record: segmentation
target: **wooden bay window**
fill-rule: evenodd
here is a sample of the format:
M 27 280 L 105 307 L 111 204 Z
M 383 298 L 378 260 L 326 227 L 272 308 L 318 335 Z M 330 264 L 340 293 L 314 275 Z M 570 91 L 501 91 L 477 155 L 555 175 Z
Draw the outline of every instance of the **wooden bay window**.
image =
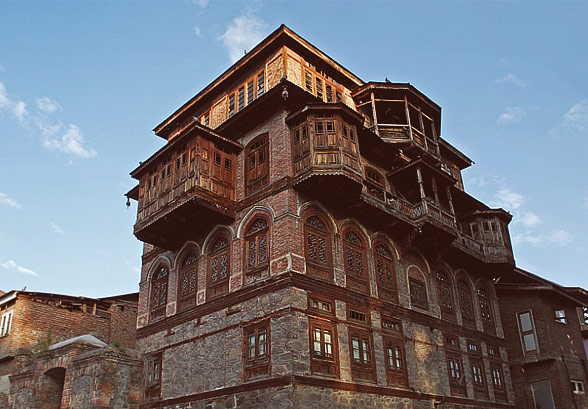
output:
M 268 133 L 260 135 L 250 142 L 246 149 L 245 167 L 246 181 L 246 194 L 250 194 L 268 184 L 269 177 L 269 150 Z

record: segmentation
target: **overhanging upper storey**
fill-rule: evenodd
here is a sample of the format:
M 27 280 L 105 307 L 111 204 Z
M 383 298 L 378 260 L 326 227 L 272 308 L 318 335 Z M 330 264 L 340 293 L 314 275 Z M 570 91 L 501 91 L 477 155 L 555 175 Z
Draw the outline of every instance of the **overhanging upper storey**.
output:
M 191 122 L 194 117 L 206 126 L 214 129 L 240 111 L 244 110 L 255 100 L 264 96 L 268 90 L 278 85 L 283 78 L 304 89 L 326 102 L 342 102 L 354 108 L 354 102 L 351 96 L 352 90 L 364 84 L 363 81 L 284 25 L 282 25 L 215 80 L 155 128 L 154 132 L 160 137 L 170 140 L 178 134 L 185 124 Z

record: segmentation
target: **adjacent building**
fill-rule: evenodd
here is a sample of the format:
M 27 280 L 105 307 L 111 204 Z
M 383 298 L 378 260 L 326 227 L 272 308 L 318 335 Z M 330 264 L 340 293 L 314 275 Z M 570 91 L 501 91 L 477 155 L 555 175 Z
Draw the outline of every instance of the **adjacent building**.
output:
M 168 142 L 130 174 L 139 182 L 127 195 L 139 202 L 134 234 L 144 243 L 137 322 L 137 346 L 146 356 L 141 408 L 265 407 L 322 408 L 327 407 L 514 408 L 516 401 L 494 280 L 512 270 L 514 262 L 508 228 L 512 216 L 501 209 L 490 208 L 465 192 L 461 172 L 473 162 L 441 136 L 441 107 L 409 83 L 365 82 L 283 25 L 154 129 L 156 134 Z
M 31 409 L 55 409 L 80 408 L 91 409 L 119 407 L 136 408 L 139 404 L 142 370 L 142 363 L 133 351 L 135 344 L 137 308 L 137 293 L 97 299 L 56 294 L 24 291 L 11 291 L 0 296 L 0 408 Z

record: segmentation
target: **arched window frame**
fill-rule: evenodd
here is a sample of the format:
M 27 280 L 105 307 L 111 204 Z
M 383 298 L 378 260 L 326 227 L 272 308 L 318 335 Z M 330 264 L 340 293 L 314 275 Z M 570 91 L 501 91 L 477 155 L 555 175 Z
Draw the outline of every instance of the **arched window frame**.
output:
M 493 306 L 492 298 L 488 289 L 485 285 L 483 285 L 478 287 L 477 291 L 478 305 L 480 309 L 480 316 L 483 326 L 484 332 L 494 335 L 496 334 L 495 322 L 494 317 Z
M 269 223 L 266 217 L 260 216 L 255 216 L 247 227 L 244 238 L 245 270 L 247 272 L 254 272 L 268 267 L 269 261 Z
M 304 244 L 307 273 L 310 276 L 328 281 L 333 281 L 332 250 L 332 231 L 329 224 L 324 217 L 314 212 L 310 212 L 303 218 Z
M 442 318 L 455 322 L 456 320 L 455 305 L 455 299 L 453 293 L 453 289 L 452 282 L 450 276 L 447 272 L 443 270 L 438 270 L 436 276 L 439 304 Z
M 230 254 L 231 240 L 227 235 L 223 234 L 215 237 L 208 251 L 208 260 L 209 258 L 207 277 L 207 299 L 210 300 L 228 293 L 228 285 L 230 274 Z
M 472 328 L 476 328 L 476 321 L 474 305 L 472 295 L 472 291 L 471 287 L 464 277 L 457 280 L 457 290 L 459 302 L 459 306 L 462 318 L 463 325 Z
M 413 265 L 408 268 L 408 278 L 409 290 L 411 305 L 412 306 L 425 310 L 429 310 L 429 304 L 427 283 L 425 275 L 419 267 Z
M 397 270 L 395 258 L 391 249 L 387 244 L 382 241 L 375 241 L 373 247 L 374 266 L 375 270 L 377 287 L 379 298 L 388 301 L 398 304 Z
M 369 294 L 370 290 L 369 279 L 369 266 L 367 260 L 367 243 L 365 237 L 358 229 L 353 226 L 349 226 L 344 229 L 342 234 L 343 254 L 344 264 L 346 275 L 347 287 L 354 290 L 359 291 L 365 294 Z
M 168 293 L 169 266 L 164 263 L 159 263 L 153 273 L 151 280 L 150 307 L 150 318 L 153 320 L 165 317 Z
M 177 282 L 178 292 L 177 299 L 178 311 L 181 311 L 196 305 L 196 296 L 198 288 L 198 254 L 196 249 L 191 249 L 184 253 L 180 259 L 180 263 L 178 267 L 178 284 Z

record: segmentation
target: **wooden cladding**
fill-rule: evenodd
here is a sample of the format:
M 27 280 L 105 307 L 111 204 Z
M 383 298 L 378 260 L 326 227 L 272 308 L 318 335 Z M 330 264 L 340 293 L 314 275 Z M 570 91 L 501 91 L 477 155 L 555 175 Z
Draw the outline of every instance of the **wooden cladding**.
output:
M 294 125 L 291 132 L 294 168 L 297 175 L 313 166 L 328 168 L 337 168 L 346 167 L 355 172 L 360 173 L 359 151 L 356 126 L 345 121 L 340 115 L 315 113 L 308 115 L 306 119 Z
M 199 187 L 216 195 L 220 201 L 235 201 L 235 168 L 237 161 L 236 154 L 226 152 L 210 140 L 197 136 L 182 147 L 163 158 L 156 164 L 150 173 L 144 175 L 140 180 L 137 223 L 141 222 L 161 210 L 170 206 L 177 200 L 193 189 Z

